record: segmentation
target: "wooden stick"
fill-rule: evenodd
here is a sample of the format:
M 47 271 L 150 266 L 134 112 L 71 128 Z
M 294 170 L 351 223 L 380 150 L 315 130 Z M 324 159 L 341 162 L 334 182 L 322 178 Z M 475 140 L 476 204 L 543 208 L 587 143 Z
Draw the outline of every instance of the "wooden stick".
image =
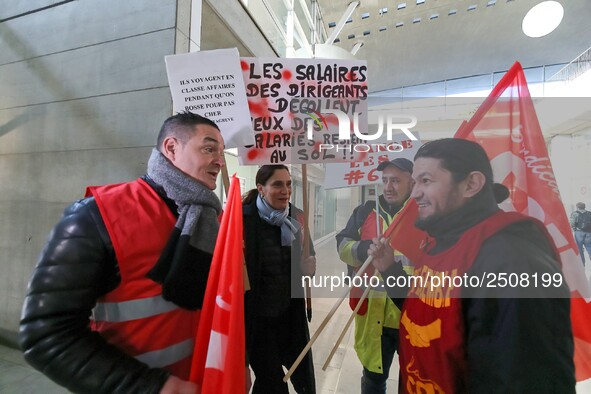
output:
M 381 215 L 380 214 L 380 208 L 378 190 L 378 186 L 376 183 L 374 186 L 375 199 L 376 219 L 376 233 L 378 238 L 380 237 L 382 232 L 381 229 L 381 224 L 380 219 Z
M 302 179 L 303 201 L 304 221 L 303 242 L 303 258 L 305 259 L 310 256 L 310 246 L 309 244 L 310 236 L 308 220 L 309 210 L 308 188 L 307 171 L 307 165 L 302 163 Z M 308 322 L 311 322 L 312 316 L 312 307 L 311 290 L 309 282 L 305 282 L 305 287 L 306 309 Z
M 225 159 L 225 156 L 221 156 L 223 157 L 224 165 L 221 169 L 222 175 L 222 180 L 226 196 L 228 195 L 230 185 L 228 168 L 227 167 Z
M 371 288 L 370 286 L 367 286 L 362 296 L 357 303 L 356 307 L 352 312 L 347 322 L 335 344 L 332 349 L 323 366 L 322 369 L 324 371 L 326 370 L 335 353 L 349 328 L 354 318 L 361 306 L 363 302 L 367 297 Z
M 221 169 L 222 175 L 222 180 L 226 196 L 228 195 L 230 184 L 229 178 L 229 174 L 225 159 L 225 156 L 221 156 L 223 157 L 224 165 Z M 242 256 L 243 264 L 243 278 L 244 290 L 245 292 L 251 289 L 246 265 L 244 255 Z M 244 251 L 244 246 L 243 249 Z
M 306 354 L 316 340 L 336 311 L 340 305 L 349 293 L 350 287 L 345 289 L 343 294 L 337 301 L 331 310 L 320 325 L 319 327 L 299 355 L 284 377 L 282 381 L 287 382 L 295 370 L 299 365 Z M 373 259 L 373 256 L 369 256 L 364 263 L 360 268 L 356 274 L 355 277 L 359 276 L 364 273 L 367 268 L 371 263 Z M 351 283 L 354 281 L 352 279 Z

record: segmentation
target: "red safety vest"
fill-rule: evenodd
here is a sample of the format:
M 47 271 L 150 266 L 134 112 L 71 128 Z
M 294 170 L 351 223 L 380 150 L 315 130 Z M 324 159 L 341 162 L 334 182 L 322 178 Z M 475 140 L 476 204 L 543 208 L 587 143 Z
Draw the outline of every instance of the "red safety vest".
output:
M 200 311 L 189 311 L 163 299 L 161 285 L 145 277 L 158 259 L 177 220 L 161 197 L 142 178 L 132 182 L 114 185 L 88 187 L 86 194 L 94 196 L 112 242 L 120 271 L 121 281 L 118 287 L 99 299 L 93 311 L 92 329 L 99 332 L 110 343 L 121 349 L 128 354 L 150 366 L 167 369 L 174 375 L 186 380 L 189 378 L 194 342 Z
M 414 275 L 423 277 L 426 283 L 412 287 L 404 304 L 400 327 L 400 367 L 404 392 L 409 393 L 455 394 L 466 393 L 468 389 L 467 382 L 468 374 L 465 343 L 465 324 L 462 311 L 461 287 L 448 286 L 431 289 L 427 277 L 442 276 L 463 276 L 471 267 L 479 252 L 484 241 L 507 226 L 520 221 L 533 219 L 517 213 L 499 211 L 464 233 L 455 245 L 440 253 L 433 255 L 424 254 L 420 261 L 415 266 Z M 540 222 L 535 222 L 547 234 L 546 230 Z

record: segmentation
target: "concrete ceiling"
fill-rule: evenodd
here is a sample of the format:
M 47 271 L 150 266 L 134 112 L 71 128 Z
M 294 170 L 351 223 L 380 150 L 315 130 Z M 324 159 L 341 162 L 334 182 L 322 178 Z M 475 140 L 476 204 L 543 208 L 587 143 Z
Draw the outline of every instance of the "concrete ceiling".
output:
M 370 92 L 376 95 L 385 90 L 507 70 L 515 61 L 519 61 L 524 68 L 569 63 L 591 46 L 591 0 L 558 0 L 564 8 L 563 21 L 555 31 L 541 38 L 530 38 L 523 33 L 521 26 L 523 18 L 530 9 L 543 0 L 362 0 L 337 38 L 340 40 L 334 44 L 349 51 L 359 40 L 364 43 L 355 58 L 368 60 Z M 577 107 L 583 107 L 569 117 L 556 122 L 556 111 L 545 111 L 553 118 L 546 128 L 544 119 L 540 119 L 544 134 L 548 137 L 559 134 L 575 134 L 589 131 L 591 127 L 591 115 L 589 99 L 577 100 Z M 452 135 L 462 121 L 471 115 L 466 112 L 448 118 L 425 122 L 421 125 L 428 135 Z M 338 23 L 351 0 L 319 0 L 328 35 L 332 30 L 328 23 Z M 561 100 L 559 106 L 569 107 L 570 103 Z
M 351 16 L 352 21 L 346 24 L 339 36 L 337 45 L 349 51 L 358 40 L 364 43 L 355 57 L 368 60 L 371 92 L 400 87 L 506 70 L 516 61 L 520 61 L 524 68 L 545 65 L 568 63 L 591 46 L 591 0 L 559 0 L 564 8 L 564 17 L 560 26 L 547 36 L 539 38 L 528 38 L 521 30 L 522 19 L 528 11 L 543 0 L 362 0 Z M 330 22 L 338 22 L 351 0 L 319 0 L 328 35 L 332 29 L 328 27 Z M 367 13 L 368 17 L 363 20 L 362 15 Z
M 555 31 L 541 38 L 529 38 L 522 32 L 521 25 L 525 13 L 543 0 L 362 0 L 351 16 L 351 22 L 345 25 L 334 44 L 348 51 L 359 41 L 364 43 L 355 58 L 368 60 L 370 92 L 374 98 L 387 90 L 445 80 L 505 71 L 517 60 L 525 68 L 569 63 L 591 46 L 591 0 L 558 0 L 564 8 L 564 19 Z M 203 2 L 201 49 L 209 49 L 237 46 L 241 56 L 256 56 L 244 44 L 242 35 L 234 33 L 236 23 L 224 20 L 228 12 L 222 12 L 225 7 L 216 10 L 207 2 Z M 560 113 L 571 113 L 570 117 L 557 122 L 555 117 L 542 129 L 548 137 L 558 134 L 575 134 L 591 131 L 591 106 L 588 99 L 584 102 L 577 100 L 578 113 L 561 109 Z M 463 112 L 457 111 L 453 116 L 446 109 L 447 117 L 422 122 L 421 128 L 431 134 L 452 134 L 463 120 L 468 119 L 474 111 L 469 109 Z M 338 22 L 352 0 L 318 0 L 328 35 L 333 29 L 328 24 Z M 388 105 L 383 106 L 372 104 L 372 109 L 388 109 Z M 570 109 L 570 103 L 560 102 L 558 106 Z M 551 109 L 545 113 L 555 114 Z

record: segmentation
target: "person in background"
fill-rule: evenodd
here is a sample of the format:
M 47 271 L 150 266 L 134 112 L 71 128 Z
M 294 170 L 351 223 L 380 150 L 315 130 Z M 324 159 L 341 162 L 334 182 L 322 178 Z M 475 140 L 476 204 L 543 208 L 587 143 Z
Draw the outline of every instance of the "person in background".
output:
M 224 141 L 216 124 L 209 119 L 187 112 L 169 117 L 163 124 L 148 162 L 146 175 L 131 182 L 87 188 L 87 197 L 70 205 L 50 234 L 30 280 L 22 311 L 19 339 L 26 361 L 57 383 L 76 393 L 131 393 L 194 394 L 199 387 L 188 381 L 195 335 L 218 229 L 221 203 L 213 191 L 223 160 Z
M 576 205 L 576 210 L 570 214 L 570 225 L 574 232 L 576 243 L 578 247 L 583 265 L 585 265 L 585 261 L 584 248 L 591 258 L 591 212 L 586 210 L 585 203 L 579 201 Z
M 355 317 L 355 349 L 363 368 L 363 374 L 361 380 L 361 394 L 386 394 L 386 383 L 394 356 L 398 349 L 398 333 L 400 313 L 404 297 L 392 299 L 388 298 L 384 289 L 372 289 Z M 339 257 L 355 271 L 367 260 L 367 253 L 372 241 L 377 235 L 377 225 L 378 215 L 375 201 L 368 201 L 354 210 L 346 226 L 336 237 Z M 385 231 L 409 197 L 412 189 L 412 180 L 413 162 L 404 158 L 398 158 L 390 161 L 384 161 L 377 166 L 377 170 L 382 172 L 383 193 L 379 198 L 379 213 L 381 232 Z M 351 290 L 351 308 L 354 309 L 364 289 L 355 288 Z M 398 252 L 396 259 L 408 267 L 408 260 Z
M 245 293 L 245 313 L 247 362 L 254 372 L 253 394 L 288 394 L 288 385 L 282 381 L 285 374 L 283 367 L 290 368 L 309 340 L 309 335 L 302 281 L 302 275 L 312 276 L 317 268 L 313 250 L 308 258 L 304 258 L 303 243 L 303 229 L 303 212 L 290 203 L 292 183 L 288 168 L 283 165 L 263 165 L 256 174 L 256 188 L 249 191 L 243 200 L 244 236 L 245 258 L 251 289 Z M 310 350 L 290 378 L 297 394 L 316 393 L 312 355 Z
M 413 176 L 415 183 L 411 196 L 418 204 L 418 216 L 415 225 L 429 235 L 422 249 L 422 256 L 414 262 L 414 275 L 403 307 L 400 327 L 400 352 L 401 386 L 404 393 L 575 393 L 575 379 L 573 357 L 574 347 L 570 319 L 570 293 L 561 273 L 559 255 L 545 226 L 536 219 L 513 212 L 504 212 L 496 205 L 510 195 L 506 187 L 493 183 L 492 167 L 484 149 L 475 142 L 459 139 L 444 139 L 428 142 L 419 149 L 415 157 Z M 390 246 L 382 244 L 376 238 L 368 253 L 374 257 L 373 263 L 390 284 L 405 273 L 395 260 Z M 553 280 L 550 286 L 542 286 L 537 280 L 543 277 Z M 387 290 L 397 296 L 401 289 L 389 286 Z M 434 281 L 448 277 L 447 283 Z

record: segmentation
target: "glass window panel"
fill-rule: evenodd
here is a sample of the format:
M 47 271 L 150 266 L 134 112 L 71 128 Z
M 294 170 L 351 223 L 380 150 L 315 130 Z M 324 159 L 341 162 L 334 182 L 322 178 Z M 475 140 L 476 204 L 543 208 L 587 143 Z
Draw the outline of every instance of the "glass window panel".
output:
M 544 71 L 543 67 L 534 67 L 536 68 L 532 68 L 524 69 L 524 74 L 528 83 L 528 84 L 535 83 L 543 82 L 544 80 Z
M 419 97 L 417 98 L 426 97 L 440 97 L 445 95 L 445 84 L 442 80 L 441 82 L 437 82 L 407 87 L 403 88 L 403 93 L 404 97 Z
M 491 78 L 490 74 L 483 75 L 449 80 L 447 82 L 447 86 L 446 90 L 448 95 L 472 92 L 486 90 L 491 88 Z

